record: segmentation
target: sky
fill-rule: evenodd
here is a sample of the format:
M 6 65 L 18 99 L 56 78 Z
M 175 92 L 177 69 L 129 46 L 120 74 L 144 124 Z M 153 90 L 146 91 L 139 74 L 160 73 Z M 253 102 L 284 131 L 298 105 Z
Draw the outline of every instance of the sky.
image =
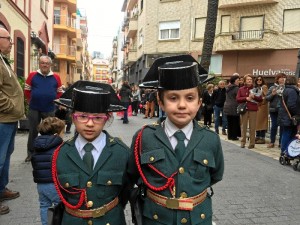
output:
M 88 26 L 88 50 L 91 54 L 94 51 L 100 51 L 104 56 L 106 58 L 110 56 L 112 52 L 112 47 L 113 37 L 117 36 L 118 32 L 122 25 L 124 14 L 121 10 L 124 0 L 77 0 L 77 6 L 79 10 L 86 13 Z

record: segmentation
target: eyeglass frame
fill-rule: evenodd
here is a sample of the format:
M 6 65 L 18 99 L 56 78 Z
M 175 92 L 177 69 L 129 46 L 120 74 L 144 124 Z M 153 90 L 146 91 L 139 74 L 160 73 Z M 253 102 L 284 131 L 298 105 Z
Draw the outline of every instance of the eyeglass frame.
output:
M 12 43 L 12 38 L 10 36 L 6 37 L 0 36 L 0 38 L 6 39 L 10 42 Z
M 84 113 L 73 113 L 72 115 L 73 119 L 79 122 L 80 123 L 88 123 L 90 119 L 91 121 L 92 119 L 93 123 L 98 124 L 102 124 L 108 120 L 109 118 L 109 116 L 105 115 L 99 115 L 95 116 L 91 115 L 88 115 Z M 85 121 L 79 121 L 78 118 L 79 116 L 83 116 L 83 115 L 87 117 L 87 121 L 83 122 Z M 101 118 L 105 120 L 95 122 L 94 119 L 95 118 Z

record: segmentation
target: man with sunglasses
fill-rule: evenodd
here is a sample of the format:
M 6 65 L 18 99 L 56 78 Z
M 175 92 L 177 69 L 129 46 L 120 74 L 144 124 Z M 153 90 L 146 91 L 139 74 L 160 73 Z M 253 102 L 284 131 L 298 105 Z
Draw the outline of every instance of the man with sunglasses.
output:
M 11 191 L 6 187 L 9 181 L 9 177 L 10 157 L 14 150 L 14 142 L 15 136 L 17 129 L 17 121 L 24 117 L 24 97 L 22 89 L 17 79 L 17 76 L 12 69 L 10 65 L 9 61 L 6 57 L 10 52 L 13 44 L 10 35 L 8 31 L 2 27 L 0 27 L 0 215 L 5 214 L 9 212 L 9 207 L 1 204 L 2 201 L 14 199 L 20 196 L 19 192 Z

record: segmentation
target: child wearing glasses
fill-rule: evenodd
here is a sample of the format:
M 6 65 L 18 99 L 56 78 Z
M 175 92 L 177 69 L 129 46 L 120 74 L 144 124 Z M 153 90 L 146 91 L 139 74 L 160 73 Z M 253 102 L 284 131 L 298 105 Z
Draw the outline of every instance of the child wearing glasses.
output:
M 40 213 L 42 225 L 47 225 L 47 212 L 48 208 L 54 204 L 59 204 L 59 198 L 52 180 L 51 165 L 52 154 L 57 147 L 62 144 L 63 140 L 62 138 L 64 133 L 65 123 L 61 120 L 55 117 L 48 117 L 41 122 L 38 126 L 38 131 L 41 135 L 35 138 L 33 146 L 34 146 L 34 152 L 32 156 L 31 161 L 33 169 L 33 174 L 34 182 L 37 183 L 37 188 L 39 196 L 40 208 Z
M 76 131 L 76 135 L 72 139 L 67 141 L 58 149 L 54 152 L 52 164 L 53 171 L 52 175 L 60 198 L 65 208 L 61 225 L 68 225 L 91 224 L 95 225 L 110 224 L 125 224 L 124 208 L 127 201 L 127 195 L 128 179 L 126 172 L 129 155 L 129 149 L 122 141 L 112 136 L 103 128 L 113 120 L 112 112 L 124 110 L 120 103 L 119 99 L 110 85 L 86 81 L 78 81 L 67 90 L 57 102 L 58 104 L 62 104 L 72 109 L 72 116 Z

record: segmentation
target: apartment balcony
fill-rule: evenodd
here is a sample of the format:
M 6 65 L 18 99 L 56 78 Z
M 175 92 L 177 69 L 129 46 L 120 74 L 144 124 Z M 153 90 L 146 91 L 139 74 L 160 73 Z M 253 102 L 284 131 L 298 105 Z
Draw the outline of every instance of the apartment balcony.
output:
M 55 0 L 56 3 L 64 3 L 68 5 L 68 11 L 71 13 L 76 12 L 76 8 L 77 0 Z
M 131 38 L 135 37 L 137 32 L 138 26 L 138 22 L 137 17 L 134 17 L 130 19 L 129 24 L 127 36 L 128 39 L 128 37 Z
M 231 33 L 225 33 L 217 35 L 215 39 L 214 46 L 214 51 L 221 51 L 242 50 L 246 50 L 269 49 L 275 49 L 277 48 L 278 38 L 278 32 L 271 30 L 261 30 L 259 31 L 255 30 L 253 31 L 242 31 Z
M 137 61 L 137 50 L 136 46 L 131 46 L 129 49 L 125 59 L 125 64 L 129 66 L 133 64 L 133 63 Z
M 76 46 L 71 46 L 64 44 L 55 44 L 54 42 L 53 47 L 53 51 L 56 55 L 57 60 L 58 59 L 61 59 L 70 61 L 75 62 L 76 58 Z
M 127 9 L 127 11 L 132 10 L 136 4 L 137 4 L 138 0 L 128 0 Z
M 256 5 L 270 4 L 274 4 L 279 2 L 279 0 L 219 0 L 219 9 L 233 8 L 236 7 L 242 7 Z
M 68 32 L 68 36 L 71 38 L 76 38 L 76 19 L 69 17 L 63 16 L 59 16 L 55 15 L 54 18 L 53 22 L 54 24 L 53 29 L 54 27 L 54 31 L 59 31 Z

